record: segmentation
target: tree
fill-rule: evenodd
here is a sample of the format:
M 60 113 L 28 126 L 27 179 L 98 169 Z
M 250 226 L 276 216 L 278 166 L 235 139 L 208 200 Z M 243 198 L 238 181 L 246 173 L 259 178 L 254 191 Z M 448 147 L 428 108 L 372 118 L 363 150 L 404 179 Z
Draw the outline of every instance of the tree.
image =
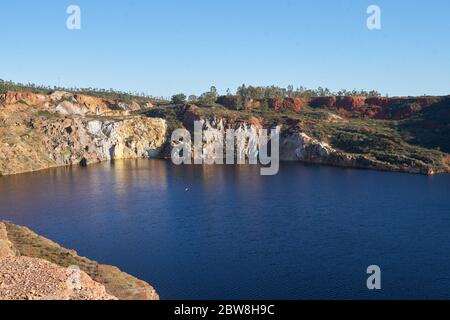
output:
M 218 96 L 217 90 L 213 85 L 210 89 L 210 91 L 203 93 L 199 98 L 199 103 L 203 105 L 206 105 L 210 106 L 214 105 L 217 100 Z
M 261 109 L 264 113 L 265 112 L 269 111 L 269 104 L 267 100 L 268 99 L 263 99 L 261 103 Z
M 288 85 L 286 92 L 287 90 L 287 96 L 290 98 L 294 98 L 294 89 L 293 85 Z
M 180 94 L 173 95 L 171 101 L 174 104 L 181 104 L 186 102 L 186 95 L 182 93 L 178 93 Z
M 196 104 L 194 103 L 198 103 L 198 97 L 195 95 L 190 95 L 188 98 L 188 102 Z

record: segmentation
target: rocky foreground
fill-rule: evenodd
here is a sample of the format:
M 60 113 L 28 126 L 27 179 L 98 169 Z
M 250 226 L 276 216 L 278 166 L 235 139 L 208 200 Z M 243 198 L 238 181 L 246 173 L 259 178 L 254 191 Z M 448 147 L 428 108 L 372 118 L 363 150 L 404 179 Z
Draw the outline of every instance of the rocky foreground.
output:
M 264 101 L 249 99 L 243 102 L 235 96 L 220 97 L 212 106 L 198 106 L 190 104 L 170 105 L 153 105 L 150 101 L 136 100 L 119 101 L 70 92 L 56 91 L 47 94 L 9 91 L 0 95 L 0 175 L 14 174 L 67 165 L 85 165 L 102 161 L 156 157 L 165 158 L 170 156 L 172 130 L 180 128 L 192 129 L 194 120 L 201 120 L 205 131 L 204 150 L 209 150 L 217 134 L 223 134 L 228 128 L 252 133 L 261 128 L 281 127 L 280 154 L 281 160 L 334 166 L 394 171 L 431 175 L 450 172 L 450 97 L 407 97 L 403 98 L 365 97 L 326 97 L 271 99 Z M 216 156 L 205 152 L 205 158 Z
M 75 251 L 66 249 L 51 241 L 36 234 L 29 229 L 5 222 L 0 222 L 0 300 L 148 300 L 158 300 L 159 297 L 154 289 L 147 283 L 127 274 L 112 266 L 99 264 L 86 258 L 78 256 Z M 71 266 L 78 266 L 80 270 L 79 282 L 72 282 L 73 273 L 67 270 Z
M 5 300 L 117 300 L 117 298 L 107 293 L 104 286 L 92 280 L 85 272 L 81 272 L 81 287 L 77 289 L 70 289 L 67 285 L 67 274 L 65 269 L 58 266 L 45 260 L 26 257 L 6 257 L 0 259 L 0 299 Z

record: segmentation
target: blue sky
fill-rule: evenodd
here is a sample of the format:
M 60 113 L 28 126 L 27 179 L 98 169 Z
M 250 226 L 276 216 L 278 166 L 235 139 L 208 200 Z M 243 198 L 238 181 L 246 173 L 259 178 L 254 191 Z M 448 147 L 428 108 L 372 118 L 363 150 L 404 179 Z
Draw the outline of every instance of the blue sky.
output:
M 0 15 L 0 79 L 51 85 L 110 88 L 143 92 L 157 96 L 169 96 L 175 93 L 198 94 L 215 85 L 222 93 L 228 88 L 234 89 L 241 84 L 317 87 L 321 86 L 336 90 L 343 88 L 374 89 L 393 95 L 450 94 L 450 1 L 364 0 L 194 0 L 136 1 L 74 0 L 70 1 L 54 0 L 25 1 L 15 0 L 2 3 Z M 379 5 L 382 11 L 382 30 L 371 31 L 366 28 L 366 8 L 372 4 Z M 81 7 L 82 30 L 70 31 L 66 29 L 66 9 L 71 3 Z

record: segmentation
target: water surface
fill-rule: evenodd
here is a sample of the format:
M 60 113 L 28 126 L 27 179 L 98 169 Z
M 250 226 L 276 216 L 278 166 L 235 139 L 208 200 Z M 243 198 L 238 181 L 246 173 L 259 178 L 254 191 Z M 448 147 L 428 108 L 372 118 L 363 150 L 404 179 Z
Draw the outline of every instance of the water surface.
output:
M 450 175 L 430 177 L 395 173 L 307 166 L 296 163 L 282 164 L 278 176 L 261 177 L 257 166 L 174 166 L 169 162 L 157 160 L 139 160 L 100 164 L 82 168 L 60 168 L 15 176 L 0 177 L 0 217 L 28 227 L 66 247 L 76 249 L 78 253 L 101 262 L 114 265 L 151 283 L 164 299 L 305 299 L 450 298 Z M 373 292 L 366 289 L 366 268 L 374 263 L 382 268 L 382 291 Z

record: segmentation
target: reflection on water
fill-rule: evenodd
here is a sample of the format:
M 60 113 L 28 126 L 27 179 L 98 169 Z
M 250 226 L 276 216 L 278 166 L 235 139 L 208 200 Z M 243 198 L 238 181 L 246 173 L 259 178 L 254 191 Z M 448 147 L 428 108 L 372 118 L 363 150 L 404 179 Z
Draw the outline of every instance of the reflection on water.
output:
M 0 177 L 0 217 L 27 226 L 67 247 L 76 249 L 81 254 L 105 263 L 113 264 L 153 284 L 164 299 L 219 299 L 388 298 L 450 298 L 450 176 L 427 177 L 403 174 L 304 166 L 299 164 L 283 164 L 277 176 L 260 176 L 258 166 L 174 166 L 169 162 L 157 160 L 131 160 L 100 164 L 82 168 L 60 168 L 16 176 Z M 381 292 L 369 292 L 365 286 L 367 265 L 380 264 L 383 274 Z

